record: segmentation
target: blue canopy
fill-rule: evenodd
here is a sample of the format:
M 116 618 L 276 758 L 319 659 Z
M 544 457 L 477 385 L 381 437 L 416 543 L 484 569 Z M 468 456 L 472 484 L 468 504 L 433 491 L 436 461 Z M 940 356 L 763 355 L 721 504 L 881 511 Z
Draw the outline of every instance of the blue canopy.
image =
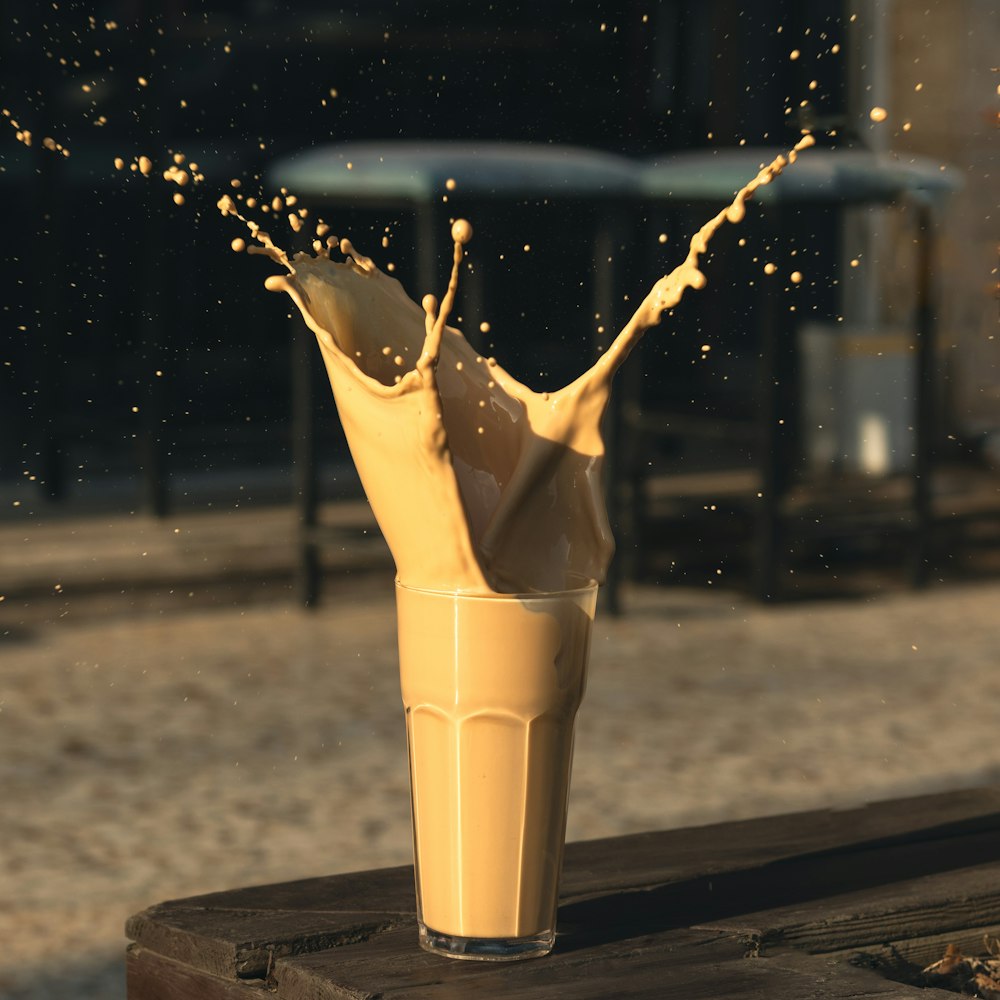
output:
M 421 202 L 439 198 L 446 190 L 446 182 L 453 179 L 457 193 L 482 196 L 533 197 L 587 197 L 634 195 L 637 190 L 638 164 L 610 153 L 569 146 L 519 143 L 442 141 L 420 142 L 386 141 L 324 145 L 276 162 L 269 172 L 269 181 L 305 196 L 406 198 Z
M 768 184 L 757 189 L 753 198 L 760 203 L 889 203 L 905 195 L 916 195 L 931 199 L 941 198 L 961 186 L 961 176 L 958 171 L 924 157 L 897 153 L 878 154 L 867 150 L 809 148 L 801 152 L 794 165 Z M 640 167 L 639 192 L 645 197 L 683 201 L 727 201 L 763 167 L 784 151 L 779 148 L 733 148 L 677 154 L 653 158 Z

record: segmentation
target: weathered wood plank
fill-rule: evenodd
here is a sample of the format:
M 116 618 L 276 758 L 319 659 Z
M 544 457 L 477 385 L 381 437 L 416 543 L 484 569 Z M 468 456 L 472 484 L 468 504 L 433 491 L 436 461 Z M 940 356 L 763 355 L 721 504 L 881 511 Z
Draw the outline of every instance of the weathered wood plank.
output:
M 822 810 L 670 831 L 648 833 L 568 844 L 562 896 L 566 900 L 606 891 L 688 880 L 736 870 L 755 868 L 802 856 L 890 847 L 916 841 L 945 840 L 978 832 L 1000 831 L 1000 788 L 985 788 L 905 799 L 847 810 Z
M 881 892 L 883 887 L 963 866 L 1000 859 L 1000 789 L 980 789 L 874 805 L 847 811 L 822 811 L 568 845 L 560 915 L 560 953 L 580 952 L 695 925 L 729 920 L 728 928 L 744 934 L 761 930 L 740 917 L 782 908 L 808 909 L 810 901 L 852 892 Z M 130 937 L 147 948 L 215 976 L 237 978 L 265 974 L 268 964 L 281 955 L 320 950 L 341 952 L 348 942 L 377 935 L 403 923 L 412 925 L 415 906 L 411 867 L 403 867 L 233 890 L 163 903 L 131 918 L 127 928 Z M 801 931 L 793 931 L 789 909 L 786 932 L 810 941 L 809 920 L 800 919 Z M 419 955 L 411 937 L 410 952 Z
M 269 1000 L 275 995 L 262 980 L 236 982 L 212 976 L 133 944 L 129 946 L 126 959 L 127 1000 Z
M 764 959 L 746 959 L 741 943 L 732 936 L 683 931 L 635 939 L 582 952 L 557 952 L 543 960 L 505 965 L 450 961 L 413 951 L 413 936 L 399 930 L 388 933 L 366 948 L 350 948 L 280 961 L 275 970 L 281 1000 L 440 1000 L 447 997 L 475 996 L 479 1000 L 546 1000 L 554 996 L 567 996 L 579 1000 L 606 1000 L 610 997 L 643 998 L 683 997 L 687 1000 L 718 1000 L 725 997 L 749 1000 L 802 1000 L 840 997 L 915 1000 L 926 995 L 844 963 L 835 970 L 822 960 L 796 967 Z
M 147 949 L 210 974 L 231 979 L 264 978 L 276 959 L 282 956 L 332 948 L 364 941 L 402 922 L 413 924 L 413 914 L 377 913 L 333 913 L 290 911 L 272 911 L 260 913 L 250 911 L 190 909 L 175 906 L 151 908 L 131 918 L 126 926 L 129 936 Z
M 706 967 L 718 970 L 723 963 L 742 960 L 742 951 L 736 942 L 717 933 L 680 931 L 654 939 L 639 939 L 585 951 L 557 951 L 543 960 L 504 964 L 451 961 L 416 950 L 416 928 L 392 930 L 362 949 L 353 946 L 330 952 L 281 960 L 276 966 L 275 978 L 282 1000 L 333 1000 L 348 997 L 366 1000 L 414 996 L 539 997 L 559 994 L 584 997 L 624 995 L 621 963 L 630 963 L 628 984 L 638 997 L 651 985 L 662 989 L 667 973 L 654 976 L 655 982 L 643 977 L 665 963 L 673 966 L 675 979 L 696 980 Z
M 757 942 L 762 954 L 781 945 L 814 953 L 858 949 L 880 944 L 987 926 L 1000 927 L 1000 861 L 862 890 L 819 898 L 804 905 L 795 905 L 718 920 L 702 925 L 714 929 L 743 934 Z M 1000 843 L 993 847 L 1000 854 Z
M 984 955 L 987 950 L 984 942 L 988 939 L 992 941 L 1000 937 L 1000 924 L 994 923 L 990 925 L 949 931 L 903 941 L 890 941 L 862 950 L 852 948 L 837 954 L 853 961 L 859 961 L 865 956 L 874 961 L 904 963 L 917 969 L 922 969 L 942 958 L 949 945 L 955 945 L 964 955 Z
M 799 952 L 786 952 L 775 957 L 757 959 L 790 972 L 797 972 L 813 984 L 819 995 L 830 1000 L 855 1000 L 859 998 L 877 997 L 881 1000 L 929 1000 L 951 996 L 887 978 L 869 967 L 850 963 L 844 955 L 833 955 L 814 956 Z
M 946 886 L 951 878 L 947 869 L 983 862 L 1000 862 L 1000 828 L 972 834 L 925 841 L 902 841 L 884 839 L 837 852 L 825 851 L 784 859 L 759 867 L 714 874 L 679 882 L 633 888 L 590 896 L 559 908 L 559 926 L 571 940 L 603 942 L 611 935 L 626 937 L 684 926 L 707 925 L 744 932 L 757 938 L 771 932 L 771 925 L 760 921 L 786 921 L 775 925 L 774 934 L 785 928 L 791 936 L 796 919 L 802 924 L 803 939 L 818 950 L 823 909 L 849 892 L 860 893 L 852 905 L 876 906 L 880 899 L 893 900 L 894 884 L 942 872 L 938 885 Z M 992 889 L 984 887 L 979 908 L 957 909 L 950 916 L 954 928 L 963 920 L 978 923 L 992 919 Z M 817 913 L 815 934 L 810 929 L 809 912 Z M 945 915 L 939 911 L 927 917 L 943 919 Z M 845 947 L 842 939 L 830 947 Z M 919 898 L 913 899 L 913 907 L 919 909 Z
M 412 866 L 403 866 L 371 872 L 361 872 L 225 891 L 161 903 L 130 918 L 125 925 L 128 938 L 161 954 L 217 975 L 237 977 L 259 975 L 274 956 L 328 947 L 365 938 L 389 926 L 415 918 L 415 897 Z

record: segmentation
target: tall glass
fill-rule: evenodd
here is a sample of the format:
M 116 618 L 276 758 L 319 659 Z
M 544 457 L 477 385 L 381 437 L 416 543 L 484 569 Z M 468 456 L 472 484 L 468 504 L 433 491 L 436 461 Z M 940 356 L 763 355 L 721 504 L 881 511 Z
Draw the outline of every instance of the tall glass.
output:
M 597 584 L 557 593 L 475 596 L 410 588 L 396 583 L 402 697 L 405 708 L 410 770 L 419 939 L 425 950 L 461 959 L 508 960 L 545 955 L 553 946 L 572 756 L 574 720 L 584 692 Z

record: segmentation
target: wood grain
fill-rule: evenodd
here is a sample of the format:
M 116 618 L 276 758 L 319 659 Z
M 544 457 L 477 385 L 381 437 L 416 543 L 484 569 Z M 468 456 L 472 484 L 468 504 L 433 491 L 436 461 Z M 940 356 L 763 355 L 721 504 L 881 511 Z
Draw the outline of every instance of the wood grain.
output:
M 129 947 L 126 957 L 127 997 L 131 1000 L 259 1000 L 268 1000 L 274 995 L 262 980 L 236 982 L 209 975 L 202 971 L 164 957 L 134 944 Z
M 762 955 L 775 947 L 788 946 L 814 953 L 859 949 L 934 935 L 959 934 L 968 928 L 1000 928 L 1000 861 L 953 872 L 942 873 L 885 886 L 821 898 L 805 904 L 785 907 L 718 920 L 703 926 L 742 934 L 753 941 Z
M 336 954 L 325 953 L 280 961 L 275 974 L 282 1000 L 433 1000 L 473 996 L 485 1000 L 531 1000 L 561 996 L 582 1000 L 606 1000 L 613 997 L 645 998 L 682 997 L 686 1000 L 716 1000 L 732 996 L 747 1000 L 777 1000 L 834 997 L 875 998 L 916 1000 L 927 995 L 843 964 L 835 970 L 813 959 L 811 965 L 761 959 L 747 960 L 741 942 L 729 935 L 684 930 L 603 946 L 586 953 L 555 953 L 547 959 L 507 965 L 445 961 L 412 950 L 412 941 L 401 931 L 392 931 L 369 948 L 350 947 Z
M 822 811 L 568 845 L 556 951 L 544 960 L 506 964 L 446 961 L 417 948 L 412 868 L 402 867 L 235 890 L 158 904 L 130 919 L 129 1000 L 218 1000 L 271 995 L 283 1000 L 384 998 L 388 1000 L 474 996 L 488 998 L 655 996 L 770 998 L 927 996 L 847 961 L 856 950 L 1000 924 L 1000 789 L 981 789 L 879 804 L 848 811 Z

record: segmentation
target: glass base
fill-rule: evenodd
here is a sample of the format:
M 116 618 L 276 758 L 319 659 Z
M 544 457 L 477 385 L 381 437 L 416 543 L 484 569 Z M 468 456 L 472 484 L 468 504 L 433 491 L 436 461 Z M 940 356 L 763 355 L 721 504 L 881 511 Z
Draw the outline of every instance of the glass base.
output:
M 484 961 L 514 961 L 544 956 L 552 950 L 555 938 L 554 930 L 519 938 L 473 938 L 441 933 L 433 930 L 418 921 L 420 947 L 434 954 L 461 960 Z

